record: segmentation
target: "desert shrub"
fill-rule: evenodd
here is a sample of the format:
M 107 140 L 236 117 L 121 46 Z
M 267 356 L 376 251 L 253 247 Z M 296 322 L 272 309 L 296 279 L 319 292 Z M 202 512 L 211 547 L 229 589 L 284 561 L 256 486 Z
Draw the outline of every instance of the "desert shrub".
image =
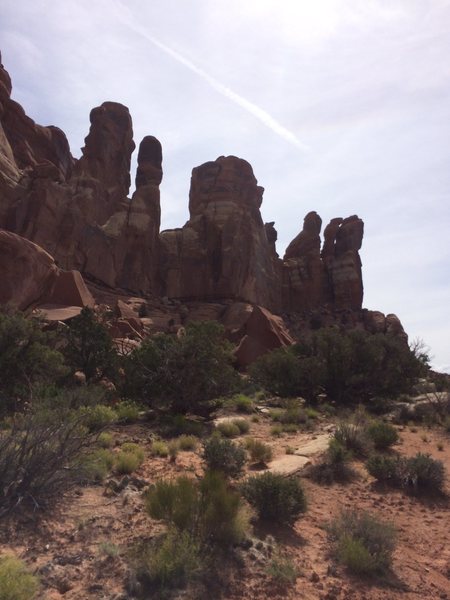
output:
M 131 452 L 121 451 L 116 455 L 114 468 L 117 473 L 123 475 L 131 473 L 138 469 L 141 463 L 138 456 Z
M 167 436 L 172 436 L 189 435 L 200 436 L 204 433 L 204 426 L 201 422 L 188 418 L 184 415 L 176 414 L 178 415 L 164 415 L 160 422 Z
M 268 575 L 279 585 L 283 587 L 295 584 L 300 572 L 292 560 L 278 553 L 277 555 L 272 558 L 267 568 Z
M 250 428 L 250 424 L 248 420 L 244 419 L 233 419 L 232 423 L 238 427 L 240 434 L 244 434 L 249 432 Z
M 98 431 L 116 422 L 117 420 L 117 414 L 114 409 L 106 405 L 99 405 L 83 407 L 79 410 L 80 417 L 81 416 L 86 427 L 91 431 Z
M 30 573 L 25 564 L 20 560 L 10 555 L 5 555 L 0 557 L 0 600 L 33 600 L 36 596 L 40 586 L 38 577 Z
M 94 444 L 94 439 L 83 425 L 81 417 L 66 410 L 53 411 L 41 410 L 37 406 L 32 410 L 11 420 L 9 429 L 0 431 L 0 480 L 2 484 L 0 491 L 0 517 L 10 511 L 26 503 L 38 508 L 46 505 L 75 483 L 77 462 L 81 453 L 87 448 Z
M 114 454 L 107 449 L 98 449 L 93 452 L 87 454 L 82 457 L 79 462 L 79 466 L 78 477 L 81 483 L 101 483 L 110 472 L 114 464 Z
M 223 337 L 223 327 L 215 322 L 199 322 L 188 324 L 185 336 L 178 337 L 167 335 L 159 335 L 145 340 L 141 346 L 130 354 L 125 363 L 126 379 L 126 392 L 128 397 L 140 399 L 159 408 L 182 414 L 190 413 L 208 415 L 216 406 L 214 399 L 231 394 L 238 387 L 239 377 L 233 366 L 233 346 Z
M 160 480 L 148 490 L 145 496 L 145 504 L 148 514 L 155 519 L 161 520 L 178 528 L 176 529 L 193 531 L 199 503 L 199 492 L 197 483 L 191 478 L 182 476 L 173 481 Z
M 141 464 L 143 462 L 145 457 L 145 453 L 143 448 L 137 444 L 132 442 L 126 442 L 121 445 L 121 451 L 131 453 L 137 456 Z
M 223 474 L 219 472 L 208 471 L 200 482 L 199 528 L 200 536 L 208 543 L 223 546 L 227 546 L 239 543 L 243 540 L 248 529 L 249 523 L 248 514 L 243 505 L 239 494 L 230 488 Z
M 282 425 L 282 431 L 285 433 L 295 433 L 298 431 L 299 427 L 297 424 L 291 423 L 287 423 Z
M 40 320 L 33 318 L 26 318 L 20 313 L 0 311 L 0 415 L 23 408 L 24 402 L 32 400 L 36 386 L 51 383 L 60 378 L 66 373 L 62 354 L 50 347 L 51 341 L 51 334 L 42 330 Z
M 283 426 L 280 424 L 276 424 L 272 426 L 270 432 L 271 430 L 271 435 L 278 437 L 283 433 Z
M 171 440 L 168 444 L 168 452 L 171 462 L 175 462 L 180 448 L 179 444 L 177 440 Z
M 333 437 L 336 441 L 350 451 L 356 456 L 364 457 L 370 454 L 372 447 L 372 443 L 365 430 L 363 427 L 352 423 L 341 423 L 336 428 Z
M 276 422 L 280 422 L 281 415 L 282 415 L 284 411 L 280 408 L 273 408 L 269 410 L 269 415 L 272 420 Z
M 294 478 L 286 478 L 281 475 L 268 472 L 261 475 L 250 477 L 247 481 L 242 484 L 241 489 L 243 495 L 252 507 L 254 507 L 260 519 L 280 523 L 284 523 L 288 524 L 294 522 L 302 512 L 306 511 L 306 501 L 303 489 L 298 479 Z
M 99 380 L 103 377 L 111 378 L 115 376 L 118 358 L 113 345 L 112 338 L 94 310 L 84 307 L 79 315 L 71 320 L 65 334 L 66 345 L 64 349 L 64 355 L 68 363 L 75 370 L 80 370 L 85 374 L 88 381 Z
M 427 372 L 427 366 L 400 338 L 387 334 L 372 334 L 358 330 L 346 331 L 335 328 L 322 328 L 289 349 L 278 349 L 259 358 L 249 370 L 254 381 L 272 393 L 284 397 L 301 396 L 313 402 L 321 391 L 325 391 L 328 397 L 337 403 L 353 403 L 357 401 L 368 402 L 372 397 L 390 398 L 409 392 L 416 380 Z
M 272 450 L 270 446 L 260 441 L 253 438 L 248 438 L 246 441 L 246 447 L 250 455 L 252 463 L 257 463 L 263 465 L 267 464 L 272 458 Z
M 227 420 L 225 421 L 221 421 L 216 427 L 217 431 L 222 435 L 227 438 L 231 438 L 239 436 L 241 432 L 238 425 L 232 421 Z
M 192 435 L 180 435 L 177 441 L 180 450 L 187 451 L 193 451 L 197 448 L 199 441 L 198 443 L 198 438 Z
M 306 424 L 308 420 L 308 417 L 306 413 L 302 408 L 298 407 L 291 407 L 280 414 L 279 421 L 283 424 L 293 424 L 295 425 Z
M 116 411 L 118 421 L 122 423 L 130 423 L 135 422 L 139 419 L 140 411 L 139 405 L 134 402 L 130 401 L 123 401 L 115 405 L 115 413 Z
M 417 493 L 438 493 L 442 492 L 445 480 L 445 470 L 442 462 L 434 459 L 429 455 L 418 453 L 416 456 L 408 458 L 404 457 L 397 458 L 393 458 L 374 455 L 367 460 L 366 467 L 369 473 L 378 480 L 385 482 L 397 487 L 405 488 Z
M 107 432 L 101 432 L 98 437 L 97 439 L 97 443 L 100 447 L 105 448 L 111 448 L 114 444 L 114 440 L 113 435 Z
M 145 456 L 144 450 L 137 444 L 129 442 L 122 444 L 120 452 L 116 455 L 114 469 L 119 474 L 129 474 L 135 471 L 143 463 Z
M 236 410 L 243 413 L 251 414 L 255 409 L 253 400 L 249 397 L 243 394 L 238 394 L 232 398 L 232 401 Z
M 186 477 L 180 477 L 173 481 L 160 481 L 150 488 L 146 495 L 146 509 L 151 517 L 162 520 L 168 524 L 182 531 L 187 531 L 206 544 L 221 545 L 225 546 L 240 542 L 246 533 L 248 521 L 238 493 L 229 487 L 222 473 L 209 471 L 199 483 Z
M 392 564 L 392 556 L 395 546 L 395 531 L 392 525 L 383 522 L 365 512 L 349 511 L 342 513 L 328 528 L 330 538 L 336 559 L 343 564 L 352 572 L 359 575 L 381 574 L 386 572 Z
M 380 421 L 373 423 L 367 427 L 366 431 L 368 436 L 373 442 L 375 448 L 379 450 L 383 450 L 388 448 L 395 444 L 398 440 L 398 434 L 396 429 L 392 425 Z
M 335 439 L 331 439 L 326 453 L 324 457 L 321 461 L 309 468 L 308 473 L 309 477 L 318 483 L 329 485 L 335 482 L 346 482 L 351 480 L 355 477 L 355 473 L 348 463 L 351 457 L 351 453 L 340 443 Z
M 151 593 L 157 589 L 164 590 L 168 588 L 175 588 L 183 586 L 200 572 L 202 566 L 199 543 L 187 532 L 179 532 L 175 530 L 170 530 L 167 534 L 152 541 L 139 549 L 136 567 L 136 577 L 146 594 Z
M 118 557 L 120 554 L 120 547 L 110 541 L 102 541 L 104 542 L 100 542 L 98 548 L 99 554 L 105 556 L 113 558 Z
M 164 441 L 160 440 L 155 440 L 152 444 L 151 449 L 151 453 L 153 456 L 166 457 L 168 456 L 169 452 L 168 446 L 167 445 Z
M 208 469 L 221 472 L 230 477 L 235 478 L 241 474 L 246 458 L 244 449 L 234 443 L 230 440 L 221 438 L 214 435 L 203 443 L 203 456 Z

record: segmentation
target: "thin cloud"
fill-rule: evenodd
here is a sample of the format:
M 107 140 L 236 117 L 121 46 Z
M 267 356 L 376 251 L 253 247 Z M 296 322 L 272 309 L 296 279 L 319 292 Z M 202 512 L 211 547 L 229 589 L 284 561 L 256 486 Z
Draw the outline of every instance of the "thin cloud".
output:
M 266 111 L 257 105 L 238 94 L 205 71 L 177 51 L 162 42 L 150 34 L 132 20 L 128 10 L 121 4 L 121 8 L 129 14 L 123 20 L 126 25 L 136 33 L 145 39 L 191 71 L 207 83 L 220 94 L 242 108 L 251 115 L 256 118 L 277 135 L 304 152 L 310 152 L 310 147 L 304 143 L 291 131 L 281 124 Z

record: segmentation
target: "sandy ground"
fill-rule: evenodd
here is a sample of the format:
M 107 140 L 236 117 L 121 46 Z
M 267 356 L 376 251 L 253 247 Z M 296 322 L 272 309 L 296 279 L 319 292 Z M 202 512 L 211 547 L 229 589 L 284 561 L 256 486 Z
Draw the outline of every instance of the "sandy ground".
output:
M 302 477 L 308 500 L 308 511 L 290 530 L 255 529 L 253 537 L 274 536 L 277 543 L 299 568 L 300 574 L 295 585 L 286 589 L 279 588 L 267 573 L 267 559 L 255 557 L 255 552 L 239 550 L 240 562 L 223 568 L 219 577 L 207 592 L 200 595 L 179 594 L 179 598 L 194 600 L 220 598 L 224 600 L 291 599 L 348 599 L 375 600 L 400 598 L 417 600 L 450 599 L 450 505 L 445 499 L 425 500 L 409 496 L 400 491 L 378 487 L 359 462 L 353 464 L 359 473 L 357 480 L 347 485 L 320 486 Z M 30 568 L 39 572 L 44 587 L 38 597 L 44 600 L 77 599 L 119 600 L 127 598 L 124 586 L 128 573 L 127 553 L 138 542 L 162 532 L 162 526 L 148 517 L 143 509 L 142 492 L 130 485 L 117 495 L 105 495 L 105 485 L 78 488 L 61 497 L 54 510 L 44 515 L 23 514 L 0 522 L 0 552 L 13 552 L 25 560 Z M 394 557 L 393 575 L 388 582 L 364 581 L 352 576 L 333 562 L 324 525 L 344 508 L 355 508 L 369 510 L 383 519 L 394 523 L 398 531 L 398 542 Z M 401 440 L 395 449 L 403 455 L 413 455 L 420 450 L 444 462 L 446 470 L 450 474 L 450 437 L 437 429 L 399 427 Z M 135 475 L 149 484 L 160 478 L 189 472 L 202 474 L 200 450 L 193 452 L 180 452 L 175 465 L 166 458 L 147 458 Z M 331 421 L 319 421 L 314 431 L 291 434 L 276 438 L 270 435 L 271 424 L 268 417 L 260 417 L 259 423 L 251 423 L 250 435 L 264 440 L 272 446 L 275 458 L 285 455 L 286 446 L 297 448 L 330 431 Z M 117 442 L 128 441 L 139 442 L 148 452 L 151 442 L 151 429 L 148 424 L 118 427 L 112 430 Z M 438 443 L 443 443 L 443 450 L 438 450 Z

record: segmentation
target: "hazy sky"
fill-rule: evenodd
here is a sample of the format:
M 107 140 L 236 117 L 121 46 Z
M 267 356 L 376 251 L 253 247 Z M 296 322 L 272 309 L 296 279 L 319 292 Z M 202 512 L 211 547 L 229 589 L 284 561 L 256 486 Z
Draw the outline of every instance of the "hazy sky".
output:
M 108 99 L 126 104 L 132 113 L 136 144 L 148 133 L 157 136 L 163 144 L 162 228 L 184 225 L 186 219 L 191 168 L 219 156 L 233 154 L 248 160 L 265 191 L 262 209 L 264 220 L 277 222 L 279 254 L 301 228 L 305 213 L 315 209 L 326 223 L 333 217 L 357 214 L 366 222 L 362 254 L 366 308 L 397 313 L 411 338 L 420 337 L 430 346 L 436 368 L 450 369 L 450 0 L 2 0 L 0 7 L 0 41 L 4 65 L 13 78 L 13 96 L 38 123 L 57 125 L 66 132 L 74 155 L 78 157 L 89 127 L 89 110 Z

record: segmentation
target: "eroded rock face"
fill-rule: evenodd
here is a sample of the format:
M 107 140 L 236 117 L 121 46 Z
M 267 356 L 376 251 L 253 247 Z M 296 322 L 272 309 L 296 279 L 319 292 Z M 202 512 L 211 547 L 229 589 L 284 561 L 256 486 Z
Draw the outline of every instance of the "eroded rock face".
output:
M 273 241 L 269 241 L 259 209 L 262 201 L 263 188 L 258 185 L 250 165 L 244 160 L 229 155 L 193 169 L 189 203 L 190 219 L 183 228 L 161 232 L 162 252 L 162 276 L 166 284 L 166 295 L 172 298 L 210 300 L 226 298 L 260 304 L 278 311 L 280 306 L 279 266 L 272 256 Z

